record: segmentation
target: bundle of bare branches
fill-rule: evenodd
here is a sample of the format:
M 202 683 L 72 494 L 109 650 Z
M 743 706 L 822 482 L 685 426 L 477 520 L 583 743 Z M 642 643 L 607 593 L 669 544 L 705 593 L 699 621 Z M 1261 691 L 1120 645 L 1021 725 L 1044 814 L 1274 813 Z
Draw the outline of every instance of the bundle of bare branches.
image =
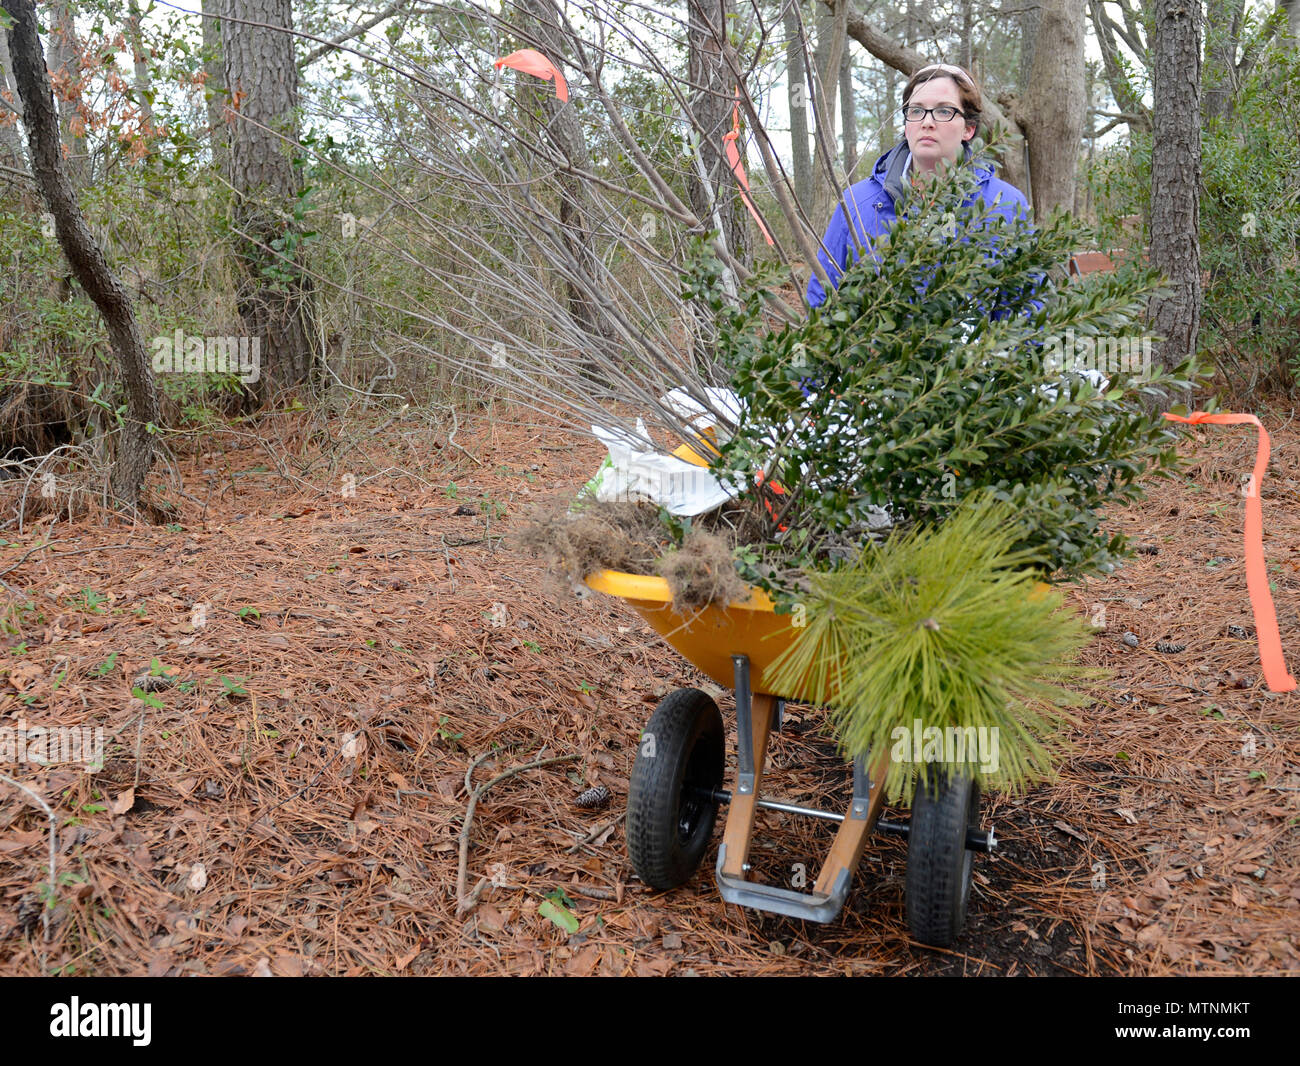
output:
M 689 426 L 662 397 L 682 388 L 726 428 L 735 416 L 716 407 L 707 389 L 728 378 L 714 353 L 716 307 L 683 296 L 683 281 L 701 255 L 721 262 L 723 299 L 735 304 L 746 284 L 762 283 L 774 323 L 801 318 L 800 290 L 822 226 L 802 213 L 762 117 L 765 86 L 753 85 L 758 58 L 790 43 L 775 39 L 758 6 L 696 3 L 661 11 L 597 0 L 558 7 L 554 0 L 520 0 L 494 12 L 478 7 L 438 7 L 430 18 L 436 60 L 399 41 L 372 57 L 384 90 L 347 119 L 384 162 L 357 175 L 382 206 L 365 235 L 406 261 L 417 280 L 414 292 L 375 296 L 403 317 L 402 344 L 511 394 L 518 402 L 589 434 L 594 424 L 636 433 L 636 418 L 644 418 L 652 444 L 689 437 Z M 832 146 L 817 150 L 836 195 Z M 747 192 L 750 152 L 763 160 Z M 816 75 L 810 73 L 810 100 L 821 107 Z

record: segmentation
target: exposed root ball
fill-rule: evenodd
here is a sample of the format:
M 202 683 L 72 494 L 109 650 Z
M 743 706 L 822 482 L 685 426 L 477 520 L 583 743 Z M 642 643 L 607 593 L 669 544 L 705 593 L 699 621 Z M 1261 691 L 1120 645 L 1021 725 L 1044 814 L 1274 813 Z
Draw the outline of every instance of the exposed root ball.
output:
M 563 571 L 572 581 L 578 582 L 602 568 L 647 573 L 658 551 L 654 531 L 661 530 L 656 509 L 646 505 L 622 502 L 590 505 L 574 516 L 562 511 L 536 515 L 518 537 L 519 546 L 542 558 L 550 569 Z
M 692 530 L 686 537 L 681 549 L 664 555 L 658 565 L 658 571 L 667 581 L 672 592 L 674 609 L 693 610 L 713 604 L 723 605 L 745 596 L 748 587 L 736 571 L 730 547 L 722 536 L 701 530 Z

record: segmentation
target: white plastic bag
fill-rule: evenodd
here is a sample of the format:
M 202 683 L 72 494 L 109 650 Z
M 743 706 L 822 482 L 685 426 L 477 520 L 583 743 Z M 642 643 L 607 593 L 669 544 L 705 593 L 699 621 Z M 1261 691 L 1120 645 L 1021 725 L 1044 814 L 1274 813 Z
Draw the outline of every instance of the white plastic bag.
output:
M 579 500 L 590 498 L 600 501 L 645 500 L 663 507 L 677 517 L 695 516 L 715 509 L 738 495 L 740 490 L 716 479 L 707 469 L 653 448 L 649 443 L 649 435 L 642 420 L 638 418 L 636 434 L 597 426 L 592 427 L 594 435 L 606 445 L 608 454 L 601 467 L 580 493 Z

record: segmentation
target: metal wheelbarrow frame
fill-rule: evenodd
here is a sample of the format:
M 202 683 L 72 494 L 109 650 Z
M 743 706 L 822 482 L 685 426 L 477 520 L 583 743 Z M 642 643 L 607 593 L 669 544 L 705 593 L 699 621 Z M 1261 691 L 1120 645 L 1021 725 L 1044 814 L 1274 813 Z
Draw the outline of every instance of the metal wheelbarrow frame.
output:
M 767 912 L 820 922 L 832 922 L 841 912 L 869 836 L 875 832 L 909 837 L 907 906 L 912 936 L 926 943 L 947 947 L 965 924 L 973 851 L 990 851 L 997 845 L 992 832 L 978 828 L 979 787 L 973 778 L 952 776 L 917 791 L 910 825 L 881 821 L 889 753 L 853 762 L 853 794 L 846 813 L 828 812 L 760 798 L 769 738 L 780 726 L 785 699 L 763 689 L 767 668 L 795 640 L 789 617 L 776 615 L 774 602 L 760 589 L 752 588 L 745 599 L 683 615 L 672 608 L 670 589 L 663 578 L 605 570 L 587 577 L 589 587 L 624 600 L 662 637 L 706 676 L 735 691 L 738 739 L 736 788 L 730 792 L 722 790 L 722 719 L 713 700 L 697 689 L 678 689 L 663 699 L 650 722 L 662 721 L 669 736 L 644 735 L 633 772 L 628 803 L 628 847 L 640 877 L 653 887 L 665 890 L 690 880 L 709 842 L 718 805 L 730 804 L 714 877 L 723 900 Z M 757 812 L 762 808 L 838 822 L 840 827 L 809 893 L 749 880 L 749 855 Z M 648 754 L 644 736 L 652 738 Z

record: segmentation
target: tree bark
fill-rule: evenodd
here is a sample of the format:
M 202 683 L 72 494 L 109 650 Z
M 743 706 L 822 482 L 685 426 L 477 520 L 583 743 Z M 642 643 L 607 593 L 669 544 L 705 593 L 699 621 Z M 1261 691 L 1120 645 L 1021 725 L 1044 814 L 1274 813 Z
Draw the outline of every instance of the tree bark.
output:
M 1293 39 L 1300 39 L 1300 0 L 1277 0 L 1277 9 L 1285 12 L 1287 20 L 1287 34 Z
M 799 206 L 805 213 L 811 213 L 813 206 L 813 184 L 812 163 L 809 148 L 808 101 L 809 97 L 807 70 L 804 52 L 805 40 L 797 6 L 798 0 L 787 0 L 783 12 L 783 23 L 787 41 L 787 76 L 791 122 L 792 159 L 795 196 Z
M 311 288 L 302 269 L 298 227 L 290 217 L 301 187 L 284 136 L 296 142 L 297 73 L 291 35 L 235 21 L 234 16 L 222 19 L 222 51 L 226 83 L 232 95 L 230 105 L 238 117 L 231 128 L 227 174 L 235 193 L 233 212 L 241 273 L 236 296 L 237 309 L 250 340 L 260 346 L 261 372 L 248 393 L 251 404 L 262 405 L 276 390 L 319 385 L 320 357 L 314 343 Z M 286 30 L 292 30 L 291 0 L 242 0 L 239 18 Z
M 959 64 L 974 75 L 973 20 L 973 0 L 962 0 L 961 9 L 961 25 L 959 47 Z
M 227 0 L 202 0 L 202 17 L 204 68 L 204 97 L 209 130 L 209 143 L 214 169 L 224 173 L 228 167 L 229 131 L 226 119 L 228 94 L 226 88 L 224 64 L 222 53 L 222 16 L 225 12 Z
M 1018 82 L 1022 93 L 1026 92 L 1032 77 L 1034 57 L 1041 22 L 1042 4 L 1037 2 L 1027 2 L 1019 15 L 1019 30 L 1021 41 L 1021 51 Z
M 727 16 L 734 9 L 730 0 L 688 0 L 688 76 L 693 124 L 692 136 L 697 138 L 698 155 L 686 178 L 691 209 L 708 226 L 718 229 L 727 250 L 747 272 L 752 265 L 752 246 L 747 227 L 748 212 L 741 198 L 739 186 L 724 153 L 724 135 L 731 130 L 735 87 L 721 47 L 731 21 Z M 716 362 L 707 338 L 712 334 L 713 313 L 706 308 L 694 303 L 692 308 L 697 324 L 693 339 L 695 364 L 702 369 Z M 728 268 L 724 285 L 731 295 L 738 295 L 737 280 Z M 744 139 L 737 142 L 743 158 Z
M 1199 222 L 1198 194 L 1201 169 L 1200 85 L 1201 44 L 1201 5 L 1183 0 L 1156 0 L 1155 9 L 1152 177 L 1151 262 L 1171 279 L 1172 294 L 1152 300 L 1148 309 L 1153 330 L 1162 338 L 1155 349 L 1155 358 L 1165 369 L 1174 367 L 1195 353 L 1200 320 L 1202 295 L 1198 232 Z
M 688 77 L 691 89 L 690 107 L 699 129 L 700 152 L 707 181 L 699 176 L 698 165 L 690 170 L 687 183 L 691 208 L 701 220 L 721 222 L 721 233 L 727 249 L 747 270 L 752 262 L 752 251 L 746 227 L 748 213 L 740 197 L 738 184 L 725 157 L 723 137 L 732 127 L 734 87 L 724 61 L 719 35 L 725 35 L 730 24 L 727 16 L 732 10 L 731 0 L 688 0 Z
M 58 240 L 76 278 L 105 319 L 110 341 L 120 363 L 128 408 L 110 479 L 113 498 L 125 507 L 135 507 L 153 458 L 152 438 L 147 427 L 159 421 L 157 398 L 150 360 L 125 288 L 114 275 L 82 216 L 65 168 L 51 84 L 36 27 L 36 18 L 33 0 L 4 0 L 4 6 L 15 19 L 7 37 L 18 92 L 22 98 L 33 174 L 55 223 Z
M 1073 209 L 1078 156 L 1086 108 L 1084 96 L 1084 10 L 1077 0 L 1046 0 L 1038 5 L 1038 29 L 1033 51 L 1033 64 L 1020 115 L 1029 143 L 1031 194 L 1035 215 L 1043 219 L 1052 208 Z

